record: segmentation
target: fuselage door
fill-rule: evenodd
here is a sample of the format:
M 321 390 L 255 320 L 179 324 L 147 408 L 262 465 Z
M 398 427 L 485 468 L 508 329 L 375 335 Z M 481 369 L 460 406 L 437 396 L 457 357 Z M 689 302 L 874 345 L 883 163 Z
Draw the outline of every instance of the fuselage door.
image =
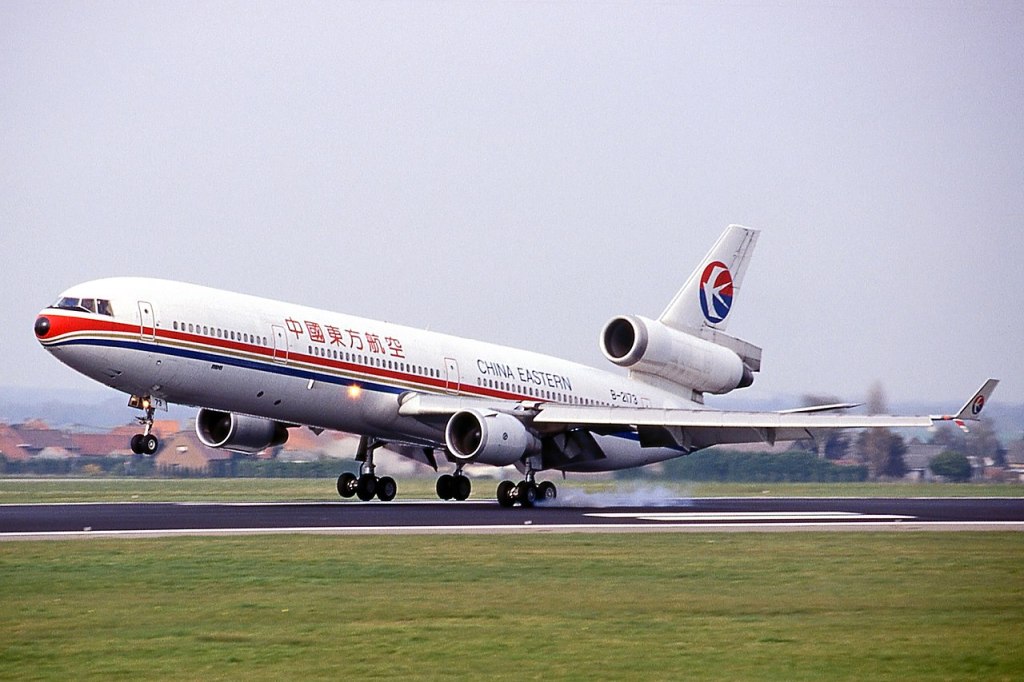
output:
M 273 337 L 273 355 L 274 361 L 284 364 L 288 362 L 288 340 L 284 328 L 277 325 L 272 325 Z
M 459 392 L 461 384 L 458 365 L 456 360 L 452 358 L 445 358 L 446 383 L 445 388 L 446 392 L 453 395 Z
M 156 334 L 155 319 L 155 315 L 153 307 L 149 302 L 139 301 L 138 304 L 140 315 L 140 335 L 143 340 L 155 340 Z

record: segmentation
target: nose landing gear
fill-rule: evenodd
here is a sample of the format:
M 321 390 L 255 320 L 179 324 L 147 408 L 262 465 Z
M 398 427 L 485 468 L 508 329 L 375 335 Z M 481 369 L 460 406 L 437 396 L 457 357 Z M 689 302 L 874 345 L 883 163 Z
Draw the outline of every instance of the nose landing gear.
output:
M 138 455 L 154 455 L 159 447 L 159 439 L 151 433 L 154 421 L 153 417 L 156 409 L 152 399 L 148 396 L 130 396 L 129 406 L 144 410 L 144 416 L 135 418 L 144 427 L 142 433 L 134 435 L 129 442 L 132 452 Z

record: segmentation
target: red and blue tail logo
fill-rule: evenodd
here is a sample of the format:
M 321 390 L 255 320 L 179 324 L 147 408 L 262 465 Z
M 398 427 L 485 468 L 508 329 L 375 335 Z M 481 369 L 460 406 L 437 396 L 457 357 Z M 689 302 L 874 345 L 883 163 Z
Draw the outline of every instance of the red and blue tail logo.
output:
M 702 312 L 709 323 L 714 324 L 722 322 L 728 314 L 731 308 L 733 300 L 733 279 L 731 273 L 726 265 L 720 261 L 712 261 L 705 267 L 700 280 L 699 295 Z

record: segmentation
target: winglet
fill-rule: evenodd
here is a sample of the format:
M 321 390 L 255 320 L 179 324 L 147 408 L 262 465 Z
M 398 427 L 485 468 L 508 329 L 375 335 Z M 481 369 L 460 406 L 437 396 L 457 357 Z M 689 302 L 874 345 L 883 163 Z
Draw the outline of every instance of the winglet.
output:
M 964 421 L 978 421 L 980 414 L 999 382 L 999 379 L 988 379 L 984 384 L 963 406 L 955 416 L 944 415 L 931 417 L 936 421 L 952 421 L 959 427 L 967 433 L 968 430 Z

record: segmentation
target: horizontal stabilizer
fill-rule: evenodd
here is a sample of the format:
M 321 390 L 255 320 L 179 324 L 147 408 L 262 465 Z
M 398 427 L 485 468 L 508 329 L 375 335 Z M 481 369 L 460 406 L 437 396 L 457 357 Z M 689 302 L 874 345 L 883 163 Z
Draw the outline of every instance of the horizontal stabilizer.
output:
M 753 372 L 760 372 L 761 366 L 762 349 L 750 343 L 724 333 L 710 327 L 703 327 L 699 333 L 700 337 L 717 345 L 730 349 L 738 355 L 746 367 Z
M 864 403 L 835 403 L 837 404 L 819 405 L 782 410 L 777 413 L 782 414 L 804 414 L 837 410 L 841 410 L 852 409 L 860 406 Z

